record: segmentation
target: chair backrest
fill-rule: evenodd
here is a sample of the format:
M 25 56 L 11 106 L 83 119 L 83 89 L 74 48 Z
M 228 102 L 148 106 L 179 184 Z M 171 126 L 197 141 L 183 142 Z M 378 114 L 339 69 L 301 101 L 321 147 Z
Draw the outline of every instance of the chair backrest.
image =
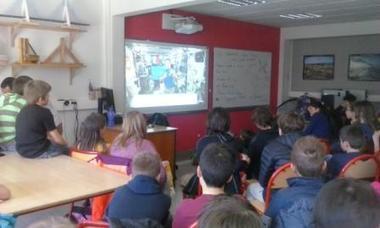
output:
M 325 154 L 330 154 L 331 152 L 331 145 L 329 141 L 325 139 L 320 139 L 320 141 L 323 145 L 325 150 Z
M 109 224 L 105 222 L 99 221 L 91 221 L 85 220 L 87 221 L 80 222 L 77 227 L 80 228 L 108 228 L 109 226 Z
M 79 150 L 75 148 L 71 148 L 70 151 L 70 156 L 77 159 L 91 163 L 95 164 L 96 162 L 96 157 L 97 157 L 99 153 L 95 151 L 93 151 Z
M 378 179 L 379 162 L 377 161 L 375 156 L 373 155 L 365 154 L 357 157 L 353 159 L 344 166 L 339 175 L 339 177 L 348 177 L 356 179 L 364 179 L 369 180 Z
M 127 158 L 120 157 L 103 154 L 99 154 L 96 158 L 97 161 L 100 167 L 101 167 L 115 171 L 123 174 L 130 175 L 131 175 L 131 168 L 132 160 Z
M 266 190 L 265 201 L 265 208 L 268 208 L 271 196 L 271 193 L 272 189 L 279 189 L 288 187 L 287 180 L 287 179 L 292 177 L 296 177 L 297 175 L 291 167 L 291 163 L 286 163 L 280 167 L 274 172 L 269 180 Z
M 166 183 L 169 189 L 170 193 L 171 194 L 175 194 L 174 181 L 174 180 L 170 164 L 170 162 L 165 160 L 166 161 L 162 161 L 162 166 L 164 167 L 166 175 Z

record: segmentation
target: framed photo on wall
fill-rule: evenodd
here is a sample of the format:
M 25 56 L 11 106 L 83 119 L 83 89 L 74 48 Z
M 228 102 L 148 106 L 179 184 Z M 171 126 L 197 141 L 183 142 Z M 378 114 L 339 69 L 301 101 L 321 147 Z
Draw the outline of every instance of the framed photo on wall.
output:
M 333 80 L 334 76 L 334 68 L 335 60 L 334 55 L 305 55 L 303 58 L 303 80 Z
M 380 81 L 380 53 L 378 54 L 353 54 L 349 56 L 348 77 L 349 80 L 362 81 Z

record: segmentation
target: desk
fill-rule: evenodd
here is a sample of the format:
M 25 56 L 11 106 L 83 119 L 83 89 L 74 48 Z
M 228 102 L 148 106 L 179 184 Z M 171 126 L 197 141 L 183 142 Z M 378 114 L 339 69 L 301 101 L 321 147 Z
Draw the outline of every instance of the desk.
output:
M 123 185 L 128 181 L 128 177 L 66 156 L 59 156 L 54 158 L 44 159 L 28 159 L 20 157 L 18 154 L 13 154 L 0 157 L 0 182 L 10 189 L 12 195 L 10 200 L 0 203 L 0 213 L 10 213 L 16 215 L 20 215 L 61 205 L 99 195 L 111 192 L 118 187 Z
M 169 160 L 173 175 L 175 172 L 175 153 L 176 131 L 177 129 L 172 127 L 156 126 L 153 128 L 148 128 L 147 131 L 146 139 L 150 140 L 154 144 L 156 149 L 160 155 L 162 160 Z M 117 126 L 112 128 L 106 128 L 102 130 L 101 134 L 103 138 L 107 143 L 111 143 L 122 131 L 121 126 Z

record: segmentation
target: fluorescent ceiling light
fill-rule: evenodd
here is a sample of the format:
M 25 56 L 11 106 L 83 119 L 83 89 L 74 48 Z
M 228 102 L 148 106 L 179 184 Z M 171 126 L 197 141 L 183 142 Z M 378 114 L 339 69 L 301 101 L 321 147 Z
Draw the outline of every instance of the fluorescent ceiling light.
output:
M 309 19 L 313 19 L 322 17 L 322 15 L 320 15 L 312 13 L 302 13 L 298 14 L 293 14 L 279 15 L 280 17 L 290 19 L 296 20 Z
M 266 0 L 218 0 L 218 2 L 225 4 L 239 7 L 246 6 L 262 4 L 266 3 Z

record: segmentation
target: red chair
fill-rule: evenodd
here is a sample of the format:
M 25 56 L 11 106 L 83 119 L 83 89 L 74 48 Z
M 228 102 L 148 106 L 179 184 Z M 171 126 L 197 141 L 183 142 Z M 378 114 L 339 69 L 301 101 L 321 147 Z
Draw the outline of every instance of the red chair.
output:
M 339 177 L 348 178 L 360 179 L 369 180 L 378 180 L 379 178 L 379 171 L 380 167 L 379 162 L 374 155 L 366 154 L 357 157 L 353 159 L 344 166 L 339 175 Z
M 276 170 L 271 176 L 271 177 L 268 182 L 266 189 L 266 193 L 264 201 L 266 201 L 264 203 L 260 201 L 256 200 L 253 201 L 252 204 L 259 214 L 264 214 L 265 211 L 269 206 L 272 191 L 288 187 L 287 179 L 292 177 L 296 177 L 297 175 L 291 167 L 291 163 L 287 163 L 276 169 Z
M 331 145 L 329 141 L 325 139 L 320 139 L 320 141 L 323 145 L 325 149 L 325 153 L 328 154 L 332 153 L 331 152 Z
M 109 224 L 105 222 L 99 221 L 86 221 L 79 223 L 77 227 L 80 228 L 109 228 Z

